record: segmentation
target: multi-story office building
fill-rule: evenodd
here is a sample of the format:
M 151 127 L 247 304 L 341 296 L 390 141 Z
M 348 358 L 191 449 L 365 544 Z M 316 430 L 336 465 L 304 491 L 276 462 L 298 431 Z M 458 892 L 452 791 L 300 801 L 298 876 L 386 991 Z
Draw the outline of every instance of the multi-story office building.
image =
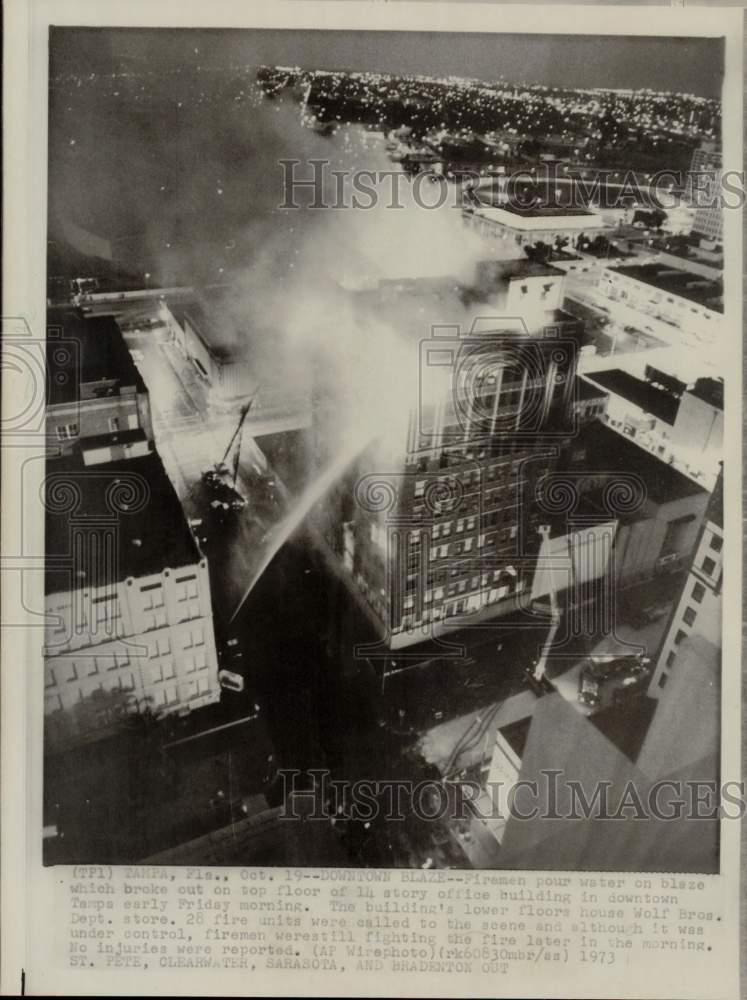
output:
M 722 163 L 721 151 L 713 143 L 704 143 L 693 152 L 686 190 L 686 194 L 696 208 L 692 232 L 708 241 L 720 244 L 723 240 L 723 210 L 719 199 L 720 194 Z
M 220 694 L 207 563 L 195 542 L 159 458 L 156 454 L 86 467 L 79 451 L 48 462 L 45 484 L 46 526 L 46 560 L 45 705 L 47 750 L 101 737 L 122 723 L 125 713 L 150 711 L 154 716 L 186 712 L 218 700 Z
M 683 645 L 688 638 L 699 637 L 716 648 L 721 649 L 722 604 L 723 514 L 723 478 L 721 474 L 718 479 L 710 501 L 690 569 L 663 640 L 649 688 L 649 695 L 658 698 L 677 669 Z
M 44 487 L 45 517 L 45 703 L 47 751 L 101 737 L 120 726 L 127 713 L 150 711 L 154 716 L 186 711 L 217 701 L 220 694 L 207 564 L 194 539 L 168 477 L 153 448 L 148 394 L 112 317 L 86 318 L 72 310 L 50 314 L 47 354 L 50 386 L 47 416 L 48 459 Z
M 475 325 L 465 333 L 444 327 L 420 343 L 420 377 L 398 439 L 387 441 L 387 451 L 368 449 L 334 499 L 325 503 L 326 534 L 347 570 L 352 584 L 368 603 L 383 635 L 382 648 L 401 649 L 449 629 L 485 621 L 517 609 L 530 594 L 538 549 L 540 512 L 535 501 L 537 481 L 552 468 L 560 446 L 571 432 L 577 351 L 583 331 L 579 320 L 556 307 L 562 293 L 562 273 L 523 260 L 480 266 L 474 287 L 459 289 L 463 300 L 481 304 L 500 315 L 511 302 L 505 327 Z M 367 304 L 397 311 L 418 282 L 403 283 L 399 293 L 388 284 L 384 301 L 367 292 Z M 525 327 L 520 321 L 524 308 L 533 319 Z

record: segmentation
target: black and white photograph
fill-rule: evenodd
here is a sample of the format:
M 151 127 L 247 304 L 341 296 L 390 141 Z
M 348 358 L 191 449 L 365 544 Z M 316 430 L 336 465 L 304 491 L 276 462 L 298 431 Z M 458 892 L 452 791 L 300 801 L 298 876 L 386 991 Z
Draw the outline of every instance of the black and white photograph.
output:
M 419 30 L 50 26 L 48 32 L 47 211 L 45 455 L 40 497 L 44 522 L 44 821 L 26 834 L 41 841 L 44 865 L 255 866 L 264 868 L 405 869 L 416 887 L 380 912 L 407 915 L 434 869 L 719 874 L 721 818 L 744 810 L 721 765 L 722 670 L 740 668 L 722 653 L 722 562 L 740 543 L 724 536 L 726 460 L 725 429 L 741 323 L 725 295 L 725 226 L 743 207 L 743 178 L 724 156 L 725 37 L 572 33 L 434 31 L 425 4 Z M 564 894 L 550 890 L 513 899 L 526 913 L 559 916 Z

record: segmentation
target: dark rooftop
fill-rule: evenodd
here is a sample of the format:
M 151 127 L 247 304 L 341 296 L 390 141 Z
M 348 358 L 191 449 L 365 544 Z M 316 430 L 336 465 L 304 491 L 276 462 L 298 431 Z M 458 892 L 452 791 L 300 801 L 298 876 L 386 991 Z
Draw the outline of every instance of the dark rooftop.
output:
M 640 379 L 623 370 L 613 369 L 609 370 L 590 372 L 585 376 L 610 392 L 623 398 L 639 407 L 645 412 L 670 425 L 674 425 L 680 402 L 677 396 L 651 383 Z
M 526 207 L 511 203 L 493 205 L 517 216 L 529 218 L 587 216 L 591 218 L 599 218 L 592 212 L 584 208 L 552 205 L 534 205 Z
M 187 524 L 181 506 L 157 454 L 96 466 L 84 467 L 81 453 L 77 450 L 68 455 L 48 461 L 45 482 L 45 505 L 46 555 L 45 590 L 46 594 L 64 592 L 81 586 L 100 587 L 134 577 L 138 578 L 198 562 L 201 556 Z M 114 524 L 116 540 L 110 563 L 92 553 L 78 577 L 71 565 L 71 515 L 86 527 L 86 520 L 91 518 L 87 531 L 96 535 L 102 552 L 109 522 Z M 76 501 L 72 506 L 66 502 L 70 497 Z
M 723 379 L 714 379 L 707 377 L 697 379 L 693 388 L 689 390 L 690 394 L 718 409 L 723 411 L 724 405 L 724 384 Z
M 658 704 L 654 699 L 644 696 L 631 701 L 623 707 L 613 706 L 592 715 L 589 721 L 630 760 L 635 762 L 638 757 Z
M 56 405 L 76 402 L 82 398 L 116 394 L 124 387 L 133 387 L 139 392 L 145 392 L 146 388 L 127 348 L 118 325 L 112 316 L 86 317 L 77 310 L 67 309 L 48 310 L 47 319 L 46 360 L 47 364 L 47 405 Z M 102 382 L 100 387 L 86 391 L 80 387 Z
M 598 386 L 588 381 L 584 377 L 576 376 L 574 383 L 574 397 L 577 401 L 597 399 L 608 396 L 608 393 Z
M 685 497 L 706 493 L 703 487 L 636 443 L 627 436 L 620 434 L 601 422 L 593 422 L 582 429 L 572 443 L 567 467 L 588 471 L 589 475 L 618 472 L 638 475 L 645 485 L 648 498 L 657 504 Z
M 708 279 L 700 275 L 671 267 L 660 263 L 647 263 L 636 265 L 627 265 L 612 267 L 611 270 L 644 283 L 668 293 L 684 298 L 718 312 L 723 312 L 723 287 L 721 282 Z
M 586 207 L 545 203 L 536 203 L 524 205 L 517 204 L 517 200 L 507 200 L 504 194 L 493 189 L 482 188 L 476 192 L 479 205 L 483 207 L 498 208 L 522 217 L 544 217 L 597 216 Z M 478 206 L 473 202 L 474 207 Z
M 651 365 L 647 364 L 645 368 L 645 381 L 653 383 L 657 388 L 661 388 L 680 399 L 687 388 L 687 384 L 668 373 Z
M 519 758 L 520 761 L 523 755 L 532 721 L 532 716 L 530 715 L 504 726 L 500 729 L 500 733 Z
M 528 277 L 555 276 L 565 277 L 565 272 L 549 263 L 542 263 L 526 258 L 519 258 L 507 260 L 487 260 L 479 261 L 476 266 L 476 280 L 478 284 L 491 280 L 498 281 L 507 279 Z

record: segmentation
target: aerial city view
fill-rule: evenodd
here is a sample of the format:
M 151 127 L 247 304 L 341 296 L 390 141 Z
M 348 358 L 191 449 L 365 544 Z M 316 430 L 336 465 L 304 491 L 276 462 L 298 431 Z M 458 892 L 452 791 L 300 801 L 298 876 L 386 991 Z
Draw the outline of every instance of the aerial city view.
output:
M 721 128 L 722 50 L 718 39 L 606 38 L 594 58 L 582 59 L 565 36 L 435 38 L 410 50 L 382 32 L 351 40 L 344 32 L 53 29 L 50 39 L 45 522 L 44 857 L 47 865 L 77 862 L 397 868 L 719 871 L 718 823 L 635 822 L 636 802 L 668 779 L 714 781 L 719 777 L 725 341 L 734 334 L 723 296 L 725 184 Z M 587 807 L 602 788 L 621 823 L 608 823 Z

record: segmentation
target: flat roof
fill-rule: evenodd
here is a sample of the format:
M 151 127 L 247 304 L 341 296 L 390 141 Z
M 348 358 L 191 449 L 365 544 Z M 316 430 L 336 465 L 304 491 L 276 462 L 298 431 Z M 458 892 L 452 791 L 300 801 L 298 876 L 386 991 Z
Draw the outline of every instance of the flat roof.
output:
M 619 369 L 610 370 L 587 372 L 584 377 L 601 386 L 609 392 L 625 399 L 637 406 L 645 412 L 668 424 L 673 427 L 681 401 L 678 397 L 651 383 L 638 378 L 626 371 Z
M 50 309 L 47 314 L 46 360 L 47 366 L 47 405 L 57 405 L 80 401 L 82 384 L 110 380 L 117 381 L 120 387 L 133 387 L 139 392 L 146 392 L 146 387 L 134 363 L 118 326 L 113 316 L 96 316 L 86 317 L 78 309 Z
M 503 205 L 495 206 L 515 215 L 525 218 L 562 218 L 589 217 L 601 220 L 598 214 L 586 208 L 573 207 L 557 205 L 540 204 L 529 206 L 524 206 L 508 203 Z
M 723 286 L 721 281 L 710 279 L 698 274 L 660 263 L 647 263 L 645 264 L 612 266 L 609 270 L 693 302 L 717 312 L 723 312 Z
M 499 732 L 509 745 L 520 761 L 523 755 L 532 721 L 533 715 L 528 715 L 501 728 Z
M 84 466 L 81 451 L 77 449 L 68 455 L 48 460 L 45 481 L 45 553 L 47 561 L 45 571 L 45 590 L 47 594 L 65 592 L 85 586 L 100 587 L 133 577 L 137 578 L 198 563 L 202 557 L 192 536 L 179 501 L 158 455 L 154 452 L 149 455 L 96 466 Z M 116 542 L 112 563 L 91 558 L 81 570 L 86 576 L 75 577 L 75 569 L 65 562 L 71 558 L 70 518 L 72 513 L 84 523 L 90 518 L 88 530 L 104 544 L 113 518 Z M 74 513 L 65 502 L 69 493 L 77 493 Z
M 219 362 L 229 362 L 234 359 L 235 352 L 231 348 L 229 339 L 225 335 L 220 323 L 209 316 L 205 307 L 199 302 L 193 302 L 179 310 L 181 322 L 187 321 L 210 354 Z
M 502 280 L 508 281 L 528 277 L 558 277 L 565 278 L 565 272 L 549 263 L 541 263 L 525 257 L 521 257 L 516 259 L 495 261 L 491 260 L 478 261 L 476 268 L 476 280 L 478 284 L 487 279 Z
M 722 378 L 716 379 L 708 377 L 698 378 L 692 389 L 688 390 L 690 394 L 714 407 L 716 409 L 723 411 L 724 405 L 724 382 Z
M 515 208 L 510 209 L 506 206 L 479 205 L 473 212 L 512 229 L 529 232 L 553 231 L 560 229 L 584 231 L 607 228 L 602 220 L 598 215 L 578 209 L 555 209 L 543 211 L 539 209 L 520 210 Z
M 658 702 L 646 695 L 642 695 L 621 706 L 614 705 L 592 715 L 589 720 L 620 752 L 633 762 L 637 760 L 656 711 Z
M 595 422 L 583 428 L 572 442 L 570 466 L 574 468 L 581 467 L 591 475 L 602 472 L 607 473 L 637 474 L 645 485 L 648 498 L 657 504 L 690 496 L 707 495 L 703 487 L 626 436 L 617 432 L 601 422 Z
M 587 379 L 577 375 L 574 381 L 574 395 L 577 400 L 586 400 L 597 399 L 601 397 L 607 397 L 608 393 L 598 386 L 588 381 Z

